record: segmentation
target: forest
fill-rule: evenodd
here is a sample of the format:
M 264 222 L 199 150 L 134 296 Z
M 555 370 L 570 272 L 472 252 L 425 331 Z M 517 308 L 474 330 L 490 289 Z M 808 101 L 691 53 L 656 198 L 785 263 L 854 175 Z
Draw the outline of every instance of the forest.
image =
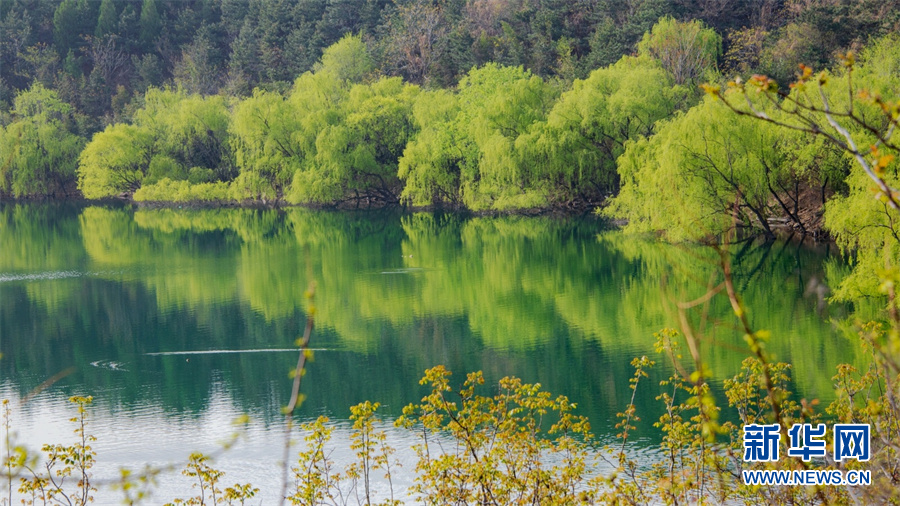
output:
M 626 224 L 626 231 L 656 233 L 675 243 L 717 237 L 734 224 L 770 238 L 780 229 L 834 238 L 842 248 L 856 250 L 860 276 L 843 284 L 836 296 L 851 299 L 878 291 L 874 267 L 900 254 L 896 199 L 889 190 L 898 183 L 894 130 L 900 81 L 900 9 L 896 3 L 830 0 L 745 2 L 669 0 L 582 2 L 571 0 L 260 1 L 120 2 L 17 0 L 3 3 L 0 98 L 0 192 L 11 198 L 77 195 L 90 199 L 123 197 L 141 201 L 369 206 L 390 204 L 494 212 L 552 209 L 590 209 Z
M 116 266 L 100 276 L 132 278 L 119 266 L 151 250 L 156 257 L 142 268 L 173 264 L 186 267 L 174 277 L 146 276 L 133 294 L 165 309 L 200 305 L 240 286 L 243 312 L 270 320 L 295 316 L 298 301 L 314 298 L 301 276 L 322 278 L 361 267 L 353 251 L 317 244 L 325 235 L 419 270 L 420 257 L 440 261 L 442 269 L 423 290 L 399 283 L 400 302 L 392 306 L 369 282 L 339 276 L 315 298 L 324 330 L 372 338 L 371 322 L 338 317 L 349 304 L 388 321 L 409 301 L 440 315 L 467 314 L 491 350 L 531 347 L 544 337 L 541 323 L 564 320 L 589 334 L 604 301 L 589 302 L 602 275 L 583 247 L 558 240 L 576 234 L 547 218 L 525 219 L 515 213 L 594 212 L 632 234 L 667 240 L 630 246 L 620 235 L 592 235 L 589 242 L 604 245 L 615 271 L 646 269 L 654 275 L 609 294 L 655 322 L 678 314 L 680 330 L 665 329 L 636 343 L 661 353 L 673 370 L 660 397 L 666 413 L 656 423 L 666 459 L 643 471 L 624 451 L 640 420 L 634 394 L 618 418 L 616 475 L 584 485 L 588 427 L 563 396 L 553 401 L 536 387 L 505 378 L 505 399 L 472 396 L 481 373 L 470 374 L 460 394 L 463 417 L 441 399 L 452 388 L 442 365 L 425 372 L 433 394 L 403 410 L 400 425 L 456 436 L 459 448 L 480 449 L 482 434 L 501 435 L 521 456 L 559 450 L 568 456 L 548 482 L 538 464 L 513 454 L 474 463 L 458 455 L 460 502 L 488 502 L 492 486 L 502 499 L 527 489 L 536 503 L 559 492 L 562 502 L 693 503 L 714 492 L 721 502 L 798 503 L 896 502 L 900 316 L 896 288 L 900 283 L 900 142 L 900 0 L 101 0 L 8 0 L 0 4 L 0 199 L 80 199 L 137 202 L 127 210 L 91 206 L 65 222 L 16 205 L 0 209 L 0 237 L 17 246 L 57 228 L 65 236 L 40 256 L 15 247 L 3 259 L 14 273 L 31 262 L 52 262 L 52 275 L 73 261 Z M 864 493 L 835 487 L 754 489 L 720 478 L 735 471 L 738 426 L 719 419 L 715 395 L 724 395 L 744 423 L 811 421 L 871 422 L 877 484 Z M 822 289 L 818 301 L 853 307 L 843 324 L 851 346 L 798 343 L 797 366 L 816 356 L 866 361 L 868 370 L 841 363 L 833 379 L 834 400 L 823 410 L 789 393 L 814 390 L 809 382 L 791 380 L 784 342 L 768 338 L 805 324 L 780 297 L 735 284 L 765 268 L 788 280 L 800 264 L 787 261 L 739 261 L 754 237 L 769 245 L 782 231 L 834 242 L 845 256 L 818 274 L 829 283 L 790 281 L 794 292 Z M 386 228 L 394 250 L 370 238 L 367 221 L 300 207 L 461 210 L 470 215 L 410 213 Z M 697 351 L 711 305 L 729 315 L 728 326 L 743 338 L 741 364 Z M 526 236 L 541 264 L 577 266 L 520 286 L 509 259 L 527 256 L 504 236 Z M 666 273 L 676 257 L 684 259 L 693 289 L 688 300 L 657 309 L 660 285 L 683 283 Z M 180 276 L 213 265 L 195 251 L 225 250 L 237 273 L 217 283 Z M 76 291 L 31 289 L 29 295 L 49 309 L 86 304 Z M 451 498 L 442 467 L 424 468 L 419 493 Z M 533 419 L 513 417 L 534 409 L 559 413 L 552 449 Z M 298 474 L 296 503 L 316 502 L 332 485 L 315 482 Z M 529 311 L 472 296 L 506 287 L 525 298 Z M 87 283 L 97 307 L 118 307 L 108 278 Z M 516 483 L 488 464 L 505 460 L 535 466 Z M 354 428 L 368 439 L 375 404 L 353 407 Z M 490 250 L 482 272 L 474 276 L 460 252 Z M 635 394 L 653 360 L 635 357 L 629 387 Z M 762 330 L 746 314 L 758 307 L 780 322 Z M 186 236 L 207 231 L 229 248 L 217 248 Z M 13 358 L 24 363 L 48 354 L 36 346 Z M 611 350 L 621 339 L 623 323 L 602 346 Z M 307 468 L 329 465 L 311 451 Z M 709 446 L 718 435 L 731 441 L 728 449 Z M 304 427 L 324 442 L 326 426 Z M 325 225 L 349 219 L 338 235 Z M 91 398 L 73 397 L 81 414 Z M 451 424 L 431 416 L 444 408 Z M 687 249 L 688 244 L 706 246 L 701 255 Z M 89 447 L 80 445 L 83 473 Z M 9 454 L 6 477 L 15 476 Z M 198 475 L 204 461 L 190 461 Z M 307 274 L 296 269 L 303 256 Z
M 837 54 L 863 51 L 858 81 L 866 88 L 890 89 L 899 58 L 895 32 L 900 22 L 898 2 L 640 0 L 592 2 L 569 0 L 402 0 L 268 1 L 201 0 L 184 2 L 89 0 L 43 1 L 14 0 L 0 6 L 2 41 L 0 52 L 0 193 L 16 197 L 79 195 L 92 199 L 125 195 L 139 201 L 219 201 L 322 204 L 396 203 L 496 211 L 566 207 L 591 208 L 618 194 L 609 212 L 646 229 L 667 230 L 676 239 L 697 219 L 708 221 L 739 194 L 741 221 L 769 236 L 778 220 L 805 233 L 821 230 L 820 207 L 827 198 L 849 196 L 849 160 L 827 143 L 737 118 L 702 95 L 700 83 L 724 83 L 735 76 L 766 75 L 784 87 L 795 78 L 800 63 L 840 73 Z M 679 223 L 653 223 L 627 204 L 660 184 L 641 172 L 662 158 L 672 162 L 651 170 L 686 186 L 658 188 L 694 197 L 688 206 L 676 206 L 688 216 L 653 214 Z M 739 155 L 742 166 L 729 178 L 717 172 L 722 160 Z M 721 145 L 703 160 L 712 143 Z M 664 207 L 672 199 L 655 198 Z

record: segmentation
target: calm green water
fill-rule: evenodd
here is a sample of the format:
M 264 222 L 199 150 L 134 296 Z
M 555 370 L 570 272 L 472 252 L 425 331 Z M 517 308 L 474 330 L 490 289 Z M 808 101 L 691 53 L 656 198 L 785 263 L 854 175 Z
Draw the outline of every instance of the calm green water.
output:
M 13 423 L 20 439 L 31 446 L 70 439 L 68 395 L 94 395 L 93 431 L 98 437 L 99 477 L 123 466 L 170 462 L 194 450 L 211 451 L 231 432 L 230 419 L 247 412 L 253 420 L 240 447 L 219 460 L 228 473 L 225 482 L 250 481 L 277 494 L 277 468 L 281 445 L 279 408 L 287 402 L 296 352 L 289 350 L 305 325 L 305 289 L 315 280 L 318 317 L 312 345 L 319 350 L 302 387 L 308 398 L 298 418 L 307 419 L 323 413 L 339 419 L 349 416 L 349 406 L 367 399 L 381 401 L 388 420 L 425 393 L 417 382 L 426 368 L 442 363 L 458 374 L 482 369 L 489 380 L 512 374 L 569 396 L 591 420 L 601 442 L 614 437 L 615 414 L 627 404 L 633 356 L 655 356 L 653 332 L 674 324 L 673 301 L 692 300 L 720 280 L 711 250 L 648 243 L 605 228 L 597 220 L 509 217 L 499 218 L 389 212 L 350 213 L 294 209 L 136 210 L 129 207 L 7 203 L 0 206 L 0 396 L 14 400 Z M 823 246 L 813 249 L 790 243 L 733 245 L 733 266 L 754 326 L 772 330 L 771 353 L 795 366 L 795 390 L 804 398 L 830 399 L 830 378 L 837 363 L 856 361 L 854 348 L 828 322 L 843 310 L 822 304 L 821 294 L 847 267 Z M 725 300 L 713 299 L 703 340 L 704 354 L 718 381 L 735 374 L 746 352 Z M 655 438 L 650 426 L 659 412 L 656 387 L 649 381 L 638 397 L 643 447 L 652 450 Z M 45 380 L 71 367 L 73 372 L 23 405 L 22 398 Z M 175 474 L 160 479 L 159 500 L 186 487 Z M 395 446 L 408 446 L 413 438 L 392 430 Z M 654 381 L 669 372 L 659 365 Z

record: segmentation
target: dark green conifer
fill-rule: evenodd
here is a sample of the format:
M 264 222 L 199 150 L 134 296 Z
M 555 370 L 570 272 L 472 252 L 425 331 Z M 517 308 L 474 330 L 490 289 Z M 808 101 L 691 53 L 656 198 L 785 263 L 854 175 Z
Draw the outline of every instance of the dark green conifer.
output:
M 143 52 L 152 52 L 159 35 L 162 25 L 160 15 L 156 4 L 156 0 L 144 0 L 142 5 L 140 19 L 139 23 L 140 27 L 140 33 L 139 37 L 140 47 Z
M 94 34 L 96 38 L 100 39 L 117 32 L 118 24 L 118 17 L 115 4 L 113 0 L 103 0 L 100 7 L 100 13 Z

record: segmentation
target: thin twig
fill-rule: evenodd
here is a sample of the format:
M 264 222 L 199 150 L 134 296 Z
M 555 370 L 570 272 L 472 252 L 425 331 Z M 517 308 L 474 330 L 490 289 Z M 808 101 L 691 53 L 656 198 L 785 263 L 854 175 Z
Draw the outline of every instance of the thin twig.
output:
M 290 401 L 284 409 L 285 417 L 285 438 L 282 469 L 282 482 L 280 504 L 284 505 L 287 495 L 289 462 L 291 442 L 291 434 L 293 422 L 293 412 L 300 403 L 299 393 L 306 362 L 309 355 L 309 343 L 314 324 L 315 307 L 311 304 L 308 312 L 306 325 L 303 336 L 298 344 L 300 349 L 298 360 L 294 373 L 293 383 Z M 311 283 L 307 292 L 307 298 L 313 299 L 316 284 Z

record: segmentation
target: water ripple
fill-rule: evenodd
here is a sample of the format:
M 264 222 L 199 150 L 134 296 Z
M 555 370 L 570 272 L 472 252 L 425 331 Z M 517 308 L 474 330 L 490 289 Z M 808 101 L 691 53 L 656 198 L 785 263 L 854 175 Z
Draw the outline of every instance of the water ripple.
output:
M 87 273 L 75 271 L 68 270 L 64 271 L 54 271 L 40 272 L 25 274 L 20 274 L 0 273 L 0 282 L 24 281 L 47 280 L 51 280 L 82 277 L 87 275 Z
M 150 356 L 188 355 L 224 354 L 247 353 L 281 352 L 297 352 L 301 350 L 298 348 L 289 348 L 285 349 L 243 349 L 231 350 L 227 349 L 223 350 L 193 350 L 177 351 L 155 352 L 145 353 L 145 355 Z M 310 351 L 334 351 L 333 349 L 325 348 L 309 348 Z
M 108 370 L 128 372 L 128 369 L 124 368 L 123 363 L 114 361 L 106 360 L 99 360 L 90 363 L 91 366 L 103 369 L 108 369 Z

